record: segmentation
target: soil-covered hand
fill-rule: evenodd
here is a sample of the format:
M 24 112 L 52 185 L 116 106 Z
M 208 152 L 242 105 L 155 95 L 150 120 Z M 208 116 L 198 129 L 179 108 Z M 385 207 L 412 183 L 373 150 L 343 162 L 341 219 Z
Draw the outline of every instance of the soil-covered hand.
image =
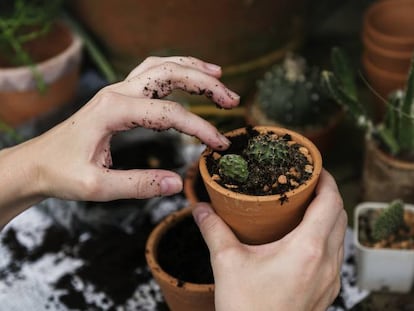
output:
M 236 311 L 273 311 L 278 310 L 301 311 L 326 310 L 338 294 L 340 289 L 340 271 L 343 260 L 343 245 L 347 222 L 347 218 L 337 186 L 331 175 L 323 170 L 316 192 L 316 196 L 309 206 L 301 223 L 292 231 L 280 240 L 268 244 L 251 246 L 240 243 L 230 229 L 213 211 L 207 203 L 198 203 L 193 212 L 195 219 L 210 250 L 211 260 L 215 281 L 215 298 L 216 310 Z
M 187 111 L 182 105 L 162 98 L 169 94 L 175 89 L 180 89 L 193 94 L 204 94 L 219 106 L 229 109 L 239 104 L 239 96 L 225 87 L 218 79 L 221 75 L 221 67 L 190 57 L 176 57 L 149 57 L 133 70 L 124 81 L 103 88 L 86 104 L 78 111 L 66 120 L 42 135 L 12 148 L 1 150 L 0 155 L 0 165 L 3 177 L 0 181 L 0 187 L 4 193 L 0 197 L 0 213 L 12 205 L 15 209 L 6 211 L 12 216 L 18 208 L 23 209 L 29 205 L 48 197 L 76 200 L 105 201 L 124 198 L 146 198 L 162 195 L 171 195 L 182 190 L 182 182 L 180 176 L 168 170 L 130 170 L 124 171 L 111 169 L 110 139 L 115 133 L 138 127 L 150 128 L 158 131 L 173 128 L 190 135 L 198 137 L 202 142 L 216 149 L 228 148 L 229 141 L 205 120 Z

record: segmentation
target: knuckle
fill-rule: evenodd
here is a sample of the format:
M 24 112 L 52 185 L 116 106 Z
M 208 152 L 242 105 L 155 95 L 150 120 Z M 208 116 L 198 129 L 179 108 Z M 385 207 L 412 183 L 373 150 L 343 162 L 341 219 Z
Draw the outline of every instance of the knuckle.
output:
M 84 193 L 85 199 L 89 200 L 93 200 L 97 198 L 100 192 L 100 183 L 96 175 L 92 174 L 86 174 L 86 176 L 79 181 L 79 183 L 83 190 L 81 191 Z

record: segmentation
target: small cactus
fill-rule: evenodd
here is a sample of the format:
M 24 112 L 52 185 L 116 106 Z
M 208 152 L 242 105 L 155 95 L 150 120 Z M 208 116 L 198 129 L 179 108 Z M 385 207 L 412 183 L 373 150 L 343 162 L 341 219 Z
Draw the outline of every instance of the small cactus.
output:
M 372 236 L 374 240 L 379 241 L 385 239 L 389 236 L 397 231 L 404 226 L 404 203 L 400 200 L 395 200 L 389 204 L 381 213 L 375 221 L 373 227 Z
M 238 182 L 245 182 L 247 179 L 249 174 L 248 170 L 248 166 L 247 162 L 242 156 L 234 154 L 226 154 L 221 157 L 219 161 L 219 174 L 223 177 L 225 177 Z
M 308 67 L 304 58 L 298 55 L 288 54 L 285 58 L 283 63 L 275 65 L 267 71 L 262 79 L 258 81 L 258 89 L 257 102 L 262 112 L 269 119 L 286 126 L 299 127 L 313 125 L 323 123 L 327 120 L 330 113 L 339 108 L 323 91 L 320 84 L 320 70 L 316 67 Z
M 282 138 L 276 139 L 271 135 L 258 135 L 249 140 L 245 153 L 246 157 L 254 160 L 260 163 L 269 164 L 273 166 L 282 166 L 287 160 L 289 156 L 289 153 L 287 141 Z

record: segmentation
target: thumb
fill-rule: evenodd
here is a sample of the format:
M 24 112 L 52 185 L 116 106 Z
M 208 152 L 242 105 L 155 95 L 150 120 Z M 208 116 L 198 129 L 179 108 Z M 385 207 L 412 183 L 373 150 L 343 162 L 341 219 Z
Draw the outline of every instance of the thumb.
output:
M 231 230 L 225 223 L 213 210 L 209 204 L 205 203 L 197 203 L 193 211 L 194 218 L 209 249 L 211 254 L 219 253 L 222 249 L 241 244 Z

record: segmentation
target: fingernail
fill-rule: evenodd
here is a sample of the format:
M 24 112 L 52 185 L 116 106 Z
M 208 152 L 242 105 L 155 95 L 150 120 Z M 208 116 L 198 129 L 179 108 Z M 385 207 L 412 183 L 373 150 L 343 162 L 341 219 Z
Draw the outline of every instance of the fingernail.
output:
M 162 179 L 160 183 L 160 190 L 162 195 L 170 195 L 175 194 L 181 191 L 182 189 L 182 181 L 179 179 L 175 177 L 166 177 Z
M 221 71 L 221 67 L 215 64 L 210 63 L 206 63 L 206 68 L 212 71 Z
M 218 138 L 223 146 L 223 148 L 225 148 L 229 147 L 231 143 L 229 139 L 223 135 L 220 134 L 218 137 Z
M 229 89 L 227 89 L 228 93 L 228 95 L 231 99 L 238 100 L 240 99 L 240 96 L 236 93 Z
M 199 224 L 203 221 L 204 218 L 211 214 L 212 211 L 210 206 L 204 203 L 197 203 L 193 211 L 193 216 L 196 222 Z

